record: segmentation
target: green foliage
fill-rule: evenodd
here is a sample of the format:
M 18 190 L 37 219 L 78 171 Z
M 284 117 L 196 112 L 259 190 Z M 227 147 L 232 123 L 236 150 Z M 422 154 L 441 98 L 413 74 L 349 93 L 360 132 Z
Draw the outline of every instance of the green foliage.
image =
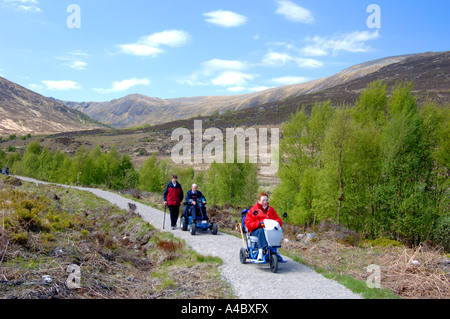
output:
M 428 191 L 432 194 L 430 204 L 436 214 L 439 215 L 443 212 L 447 212 L 450 205 L 450 196 L 448 196 L 448 190 L 450 186 L 449 172 L 450 162 L 450 109 L 448 105 L 442 106 L 437 105 L 430 100 L 421 108 L 419 115 L 423 121 L 425 129 L 425 137 L 428 142 L 428 144 L 434 166 L 430 178 L 430 182 L 433 186 Z
M 336 110 L 335 115 L 326 133 L 323 145 L 323 157 L 324 163 L 323 169 L 326 173 L 322 175 L 323 187 L 327 192 L 322 193 L 321 208 L 333 215 L 333 208 L 337 206 L 336 217 L 338 223 L 340 222 L 341 214 L 341 206 L 345 195 L 345 201 L 350 202 L 347 195 L 352 194 L 346 190 L 352 186 L 350 180 L 347 182 L 351 174 L 351 157 L 352 147 L 354 143 L 354 133 L 355 129 L 349 114 L 348 110 L 343 108 Z
M 97 147 L 91 151 L 87 147 L 83 146 L 79 148 L 73 157 L 68 156 L 60 151 L 53 152 L 46 148 L 42 148 L 38 142 L 31 142 L 28 146 L 22 158 L 18 154 L 9 154 L 5 160 L 8 165 L 13 168 L 16 174 L 54 182 L 72 184 L 80 184 L 88 186 L 101 185 L 113 189 L 119 189 L 132 186 L 136 186 L 138 182 L 138 178 L 130 159 L 127 155 L 122 156 L 113 148 L 106 153 L 101 151 L 100 147 Z
M 7 231 L 11 233 L 11 239 L 15 242 L 23 245 L 27 244 L 29 236 L 28 233 L 45 233 L 49 234 L 56 231 L 62 232 L 68 229 L 72 229 L 81 225 L 83 221 L 67 211 L 63 210 L 56 210 L 51 203 L 51 200 L 45 196 L 39 196 L 26 192 L 13 190 L 13 191 L 4 190 L 0 195 L 1 197 L 0 203 L 7 213 L 3 218 L 3 226 Z M 51 236 L 43 236 L 47 240 L 51 240 Z
M 402 247 L 403 245 L 402 243 L 395 240 L 390 239 L 386 238 L 378 238 L 374 240 L 370 240 L 366 241 L 366 244 L 368 244 L 371 246 L 375 247 L 377 246 L 384 247 L 384 248 L 389 246 L 394 247 Z
M 420 110 L 412 93 L 413 85 L 409 83 L 396 85 L 389 99 L 386 90 L 386 85 L 379 81 L 369 84 L 353 107 L 330 107 L 329 103 L 315 105 L 309 118 L 302 110 L 295 115 L 282 128 L 284 138 L 281 144 L 281 162 L 278 174 L 281 181 L 271 200 L 276 209 L 289 212 L 291 222 L 310 225 L 331 217 L 366 236 L 374 238 L 381 237 L 398 240 L 404 238 L 416 244 L 430 237 L 431 230 L 440 216 L 448 216 L 449 200 L 449 181 L 448 177 L 450 153 L 450 112 L 448 106 L 439 106 L 430 101 Z
M 381 166 L 381 180 L 376 189 L 380 216 L 389 227 L 389 235 L 395 237 L 408 237 L 417 242 L 423 240 L 428 233 L 434 217 L 431 205 L 431 180 L 433 165 L 429 142 L 426 138 L 426 133 L 423 121 L 420 117 L 413 97 L 407 94 L 406 88 L 411 86 L 398 86 L 393 92 L 390 105 L 391 109 L 391 117 L 389 123 L 384 127 L 381 141 L 383 148 L 383 162 Z
M 151 192 L 162 192 L 164 189 L 164 182 L 163 177 L 164 177 L 161 166 L 158 164 L 155 153 L 143 164 L 139 171 L 140 177 L 140 185 L 141 189 Z
M 16 243 L 22 245 L 26 245 L 28 241 L 28 236 L 27 232 L 23 231 L 24 232 L 18 232 L 11 235 L 11 239 Z
M 372 124 L 383 125 L 386 120 L 388 101 L 386 93 L 386 85 L 381 81 L 375 81 L 369 85 L 361 94 L 360 98 L 355 104 L 354 108 L 351 110 L 354 120 L 359 123 L 363 125 Z
M 178 181 L 181 185 L 184 192 L 185 193 L 190 189 L 192 184 L 197 183 L 195 184 L 199 184 L 197 179 L 196 178 L 194 168 L 191 166 L 187 167 L 175 167 L 171 170 L 178 176 Z M 170 177 L 167 178 L 170 179 Z
M 323 186 L 319 186 L 319 175 L 324 163 L 323 158 L 323 143 L 327 129 L 332 121 L 335 112 L 329 102 L 317 104 L 313 107 L 310 119 L 301 111 L 292 116 L 292 120 L 284 124 L 282 128 L 283 134 L 283 138 L 280 149 L 282 156 L 280 163 L 280 168 L 278 174 L 282 182 L 279 187 L 275 190 L 270 203 L 275 206 L 281 211 L 290 211 L 289 218 L 291 222 L 310 224 L 314 222 L 322 212 L 319 198 L 317 198 L 317 191 Z
M 388 107 L 389 111 L 389 115 L 392 117 L 400 114 L 407 115 L 416 114 L 418 111 L 416 99 L 412 94 L 413 87 L 413 83 L 411 82 L 409 83 L 400 83 L 396 85 L 392 93 L 389 103 Z
M 450 252 L 450 215 L 442 215 L 444 216 L 439 216 L 434 227 L 432 235 L 433 239 L 439 244 L 443 246 L 447 252 Z
M 440 106 L 429 100 L 419 111 L 414 95 L 412 83 L 396 84 L 388 99 L 387 85 L 378 81 L 369 85 L 361 94 L 354 106 L 337 107 L 328 102 L 315 104 L 309 117 L 303 110 L 297 113 L 282 127 L 283 135 L 280 147 L 280 167 L 278 173 L 281 182 L 271 195 L 271 204 L 276 210 L 289 212 L 289 220 L 296 224 L 314 225 L 330 217 L 369 238 L 381 237 L 396 240 L 406 239 L 415 243 L 431 238 L 445 245 L 450 203 L 449 189 L 450 145 L 450 109 L 448 105 Z M 105 153 L 98 147 L 92 150 L 81 146 L 73 157 L 41 147 L 38 142 L 31 142 L 28 146 L 22 158 L 16 153 L 0 151 L 0 165 L 7 165 L 17 174 L 60 183 L 104 186 L 110 188 L 138 188 L 152 192 L 161 193 L 170 179 L 170 174 L 177 173 L 185 194 L 195 182 L 207 198 L 210 204 L 244 206 L 254 202 L 259 188 L 256 164 L 246 163 L 212 163 L 208 170 L 196 174 L 191 166 L 183 167 L 173 166 L 167 161 L 158 161 L 154 153 L 137 172 L 128 156 L 122 156 L 113 148 Z M 44 224 L 34 224 L 34 207 L 17 207 L 20 221 L 9 220 L 12 224 L 29 222 L 32 227 L 53 227 L 57 221 L 48 219 Z
M 0 162 L 12 166 L 16 174 L 53 182 L 68 184 L 79 184 L 87 186 L 102 186 L 113 189 L 136 188 L 151 192 L 161 193 L 168 182 L 172 173 L 176 173 L 185 193 L 190 189 L 193 183 L 199 184 L 199 188 L 207 194 L 208 201 L 212 204 L 219 204 L 246 205 L 254 201 L 259 187 L 257 176 L 257 168 L 255 164 L 244 163 L 218 164 L 214 163 L 208 171 L 195 174 L 193 167 L 180 167 L 171 165 L 168 161 L 158 161 L 155 154 L 146 160 L 139 171 L 135 170 L 129 156 L 125 155 L 121 156 L 114 148 L 104 153 L 98 146 L 92 150 L 85 146 L 80 147 L 72 158 L 60 151 L 53 152 L 46 148 L 42 148 L 38 142 L 30 142 L 22 158 L 17 154 L 0 153 Z
M 257 167 L 255 164 L 245 163 L 237 163 L 236 158 L 233 163 L 219 163 L 213 162 L 208 170 L 204 179 L 204 185 L 203 192 L 210 203 L 219 205 L 230 204 L 234 206 L 245 206 L 255 201 L 259 187 L 259 183 L 257 177 Z

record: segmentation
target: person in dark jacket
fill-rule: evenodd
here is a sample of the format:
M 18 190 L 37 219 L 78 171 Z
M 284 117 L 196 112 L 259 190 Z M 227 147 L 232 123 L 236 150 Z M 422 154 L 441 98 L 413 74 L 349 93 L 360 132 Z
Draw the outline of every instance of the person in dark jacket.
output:
M 176 226 L 179 214 L 180 205 L 183 199 L 183 191 L 181 185 L 177 182 L 178 176 L 172 173 L 171 180 L 165 189 L 164 194 L 164 204 L 169 207 L 171 220 L 171 226 L 172 230 L 176 229 Z
M 207 216 L 205 204 L 206 204 L 206 200 L 202 193 L 198 190 L 198 186 L 195 184 L 193 184 L 190 190 L 187 192 L 185 200 L 188 207 L 189 208 L 186 209 L 190 211 L 192 216 L 192 220 L 195 221 L 199 218 L 197 214 L 197 210 L 201 210 L 198 212 L 201 213 L 201 219 L 204 220 L 209 220 L 208 216 Z

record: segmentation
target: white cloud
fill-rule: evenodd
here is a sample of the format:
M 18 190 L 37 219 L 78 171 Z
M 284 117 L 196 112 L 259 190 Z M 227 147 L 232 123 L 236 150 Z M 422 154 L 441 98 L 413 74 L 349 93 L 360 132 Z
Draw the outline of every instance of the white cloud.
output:
M 327 51 L 325 49 L 318 47 L 311 46 L 307 46 L 299 50 L 304 56 L 324 56 L 328 55 Z
M 56 59 L 64 61 L 63 66 L 67 66 L 72 69 L 77 70 L 86 70 L 88 64 L 86 61 L 90 56 L 89 54 L 82 51 L 74 51 L 69 53 L 62 57 L 56 57 Z
M 307 38 L 306 41 L 310 44 L 300 50 L 306 56 L 322 56 L 331 54 L 336 55 L 342 51 L 357 53 L 370 51 L 371 47 L 366 44 L 366 42 L 380 37 L 378 30 L 372 32 L 368 31 L 357 31 L 340 35 L 336 35 L 331 37 L 326 37 L 316 36 Z
M 151 81 L 149 79 L 145 78 L 140 79 L 136 78 L 132 78 L 130 79 L 123 80 L 121 81 L 117 81 L 113 82 L 112 87 L 107 89 L 98 88 L 94 88 L 93 90 L 99 93 L 104 94 L 112 93 L 127 90 L 134 86 L 141 85 L 147 86 L 151 85 Z
M 42 83 L 46 86 L 44 87 L 37 85 L 31 85 L 32 87 L 41 88 L 45 90 L 52 90 L 61 91 L 76 90 L 81 89 L 81 85 L 78 83 L 73 81 L 67 80 L 54 81 L 52 80 L 48 80 L 46 81 L 42 81 Z
M 171 47 L 179 47 L 184 45 L 190 40 L 190 35 L 186 32 L 182 30 L 167 30 L 155 33 L 151 35 L 147 36 L 142 39 L 143 42 L 151 46 L 156 46 L 165 45 Z
M 310 79 L 306 77 L 292 76 L 283 76 L 285 77 L 274 78 L 270 81 L 273 83 L 277 85 L 288 85 L 297 84 L 309 81 Z
M 218 77 L 220 72 L 227 71 L 241 71 L 245 70 L 249 67 L 248 64 L 242 61 L 235 60 L 212 59 L 202 63 L 200 69 L 194 72 L 190 75 L 186 77 L 177 80 L 180 84 L 199 85 L 209 85 L 213 84 L 210 77 Z
M 295 22 L 310 23 L 314 22 L 315 20 L 310 10 L 304 8 L 298 5 L 291 1 L 281 0 L 276 2 L 278 6 L 276 12 L 276 13 L 282 15 L 287 19 Z
M 135 43 L 118 45 L 122 53 L 134 55 L 139 56 L 146 56 L 155 57 L 164 51 L 160 46 L 176 47 L 180 47 L 188 43 L 190 39 L 190 34 L 185 31 L 181 30 L 165 30 L 165 31 L 154 33 L 150 35 L 143 37 Z
M 88 64 L 86 62 L 80 61 L 73 61 L 68 63 L 69 67 L 76 70 L 86 70 L 86 68 Z
M 311 68 L 309 69 L 319 68 L 324 66 L 323 62 L 319 61 L 315 59 L 305 58 L 295 58 L 294 56 L 294 62 L 301 68 Z
M 23 11 L 28 12 L 41 12 L 41 9 L 39 7 L 35 6 L 29 6 L 19 5 L 17 8 Z
M 268 52 L 263 58 L 263 65 L 268 66 L 278 66 L 283 65 L 294 59 L 289 54 L 285 53 L 273 52 Z
M 3 5 L 6 7 L 11 8 L 18 11 L 29 12 L 40 12 L 42 11 L 38 6 L 39 3 L 35 0 L 2 0 Z
M 226 91 L 236 93 L 246 91 L 257 91 L 267 89 L 267 87 L 248 87 L 248 84 L 255 79 L 258 75 L 243 72 L 252 66 L 249 63 L 237 60 L 232 60 L 212 59 L 202 63 L 200 69 L 188 76 L 177 80 L 178 83 L 192 85 L 192 86 L 196 85 L 224 87 Z
M 220 70 L 243 70 L 247 69 L 248 65 L 247 63 L 237 60 L 228 60 L 216 59 L 212 59 L 202 63 L 203 68 L 204 72 L 209 73 Z
M 234 60 L 211 59 L 202 63 L 202 67 L 187 77 L 176 81 L 182 84 L 224 87 L 226 91 L 234 93 L 257 92 L 269 89 L 276 86 L 301 83 L 310 80 L 305 77 L 287 76 L 268 80 L 265 82 L 275 84 L 271 87 L 262 85 L 255 85 L 253 81 L 258 78 L 257 74 L 246 72 L 246 70 L 258 64 L 253 65 L 244 61 Z M 321 62 L 313 59 L 305 59 L 292 56 L 286 53 L 270 52 L 264 57 L 263 62 L 260 66 L 281 66 L 290 63 L 295 63 L 301 67 L 310 68 L 319 67 L 323 65 Z
M 121 49 L 122 53 L 134 55 L 139 56 L 147 56 L 156 57 L 158 54 L 164 52 L 161 49 L 147 45 L 143 44 L 137 44 L 139 43 L 135 44 L 130 44 L 118 45 Z
M 319 68 L 323 66 L 322 62 L 314 59 L 298 57 L 292 55 L 287 53 L 272 52 L 268 52 L 263 58 L 262 63 L 263 66 L 274 67 L 286 65 L 288 63 L 292 62 L 296 64 L 300 68 L 311 68 L 309 69 Z
M 211 83 L 216 86 L 242 86 L 247 84 L 247 81 L 255 79 L 253 75 L 241 72 L 233 71 L 225 71 L 218 76 L 212 79 Z
M 244 16 L 234 12 L 222 10 L 219 10 L 210 12 L 202 14 L 206 17 L 207 17 L 206 21 L 210 23 L 229 28 L 232 27 L 238 27 L 244 25 L 247 21 L 247 17 Z

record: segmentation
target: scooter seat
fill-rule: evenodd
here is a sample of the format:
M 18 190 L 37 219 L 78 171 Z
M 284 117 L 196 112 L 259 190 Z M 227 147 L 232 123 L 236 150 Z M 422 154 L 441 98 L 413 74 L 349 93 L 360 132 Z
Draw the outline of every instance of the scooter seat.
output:
M 254 236 L 250 236 L 250 241 L 253 243 L 257 243 L 258 241 L 258 237 Z

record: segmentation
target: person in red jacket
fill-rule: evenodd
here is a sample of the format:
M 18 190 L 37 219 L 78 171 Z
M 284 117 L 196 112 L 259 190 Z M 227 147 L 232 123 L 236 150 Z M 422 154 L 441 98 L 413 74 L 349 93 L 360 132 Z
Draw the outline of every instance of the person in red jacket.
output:
M 259 250 L 257 259 L 262 262 L 263 256 L 263 250 L 268 244 L 264 232 L 264 220 L 269 219 L 277 221 L 282 227 L 282 221 L 276 212 L 273 208 L 269 206 L 268 199 L 268 195 L 265 193 L 261 193 L 258 198 L 257 204 L 250 209 L 245 218 L 245 224 L 251 236 L 254 236 L 258 238 L 258 244 Z
M 181 186 L 177 180 L 178 176 L 176 174 L 172 174 L 171 179 L 164 192 L 164 204 L 169 207 L 171 219 L 171 226 L 172 230 L 176 229 L 176 226 L 179 214 L 180 205 L 183 200 L 183 191 Z

